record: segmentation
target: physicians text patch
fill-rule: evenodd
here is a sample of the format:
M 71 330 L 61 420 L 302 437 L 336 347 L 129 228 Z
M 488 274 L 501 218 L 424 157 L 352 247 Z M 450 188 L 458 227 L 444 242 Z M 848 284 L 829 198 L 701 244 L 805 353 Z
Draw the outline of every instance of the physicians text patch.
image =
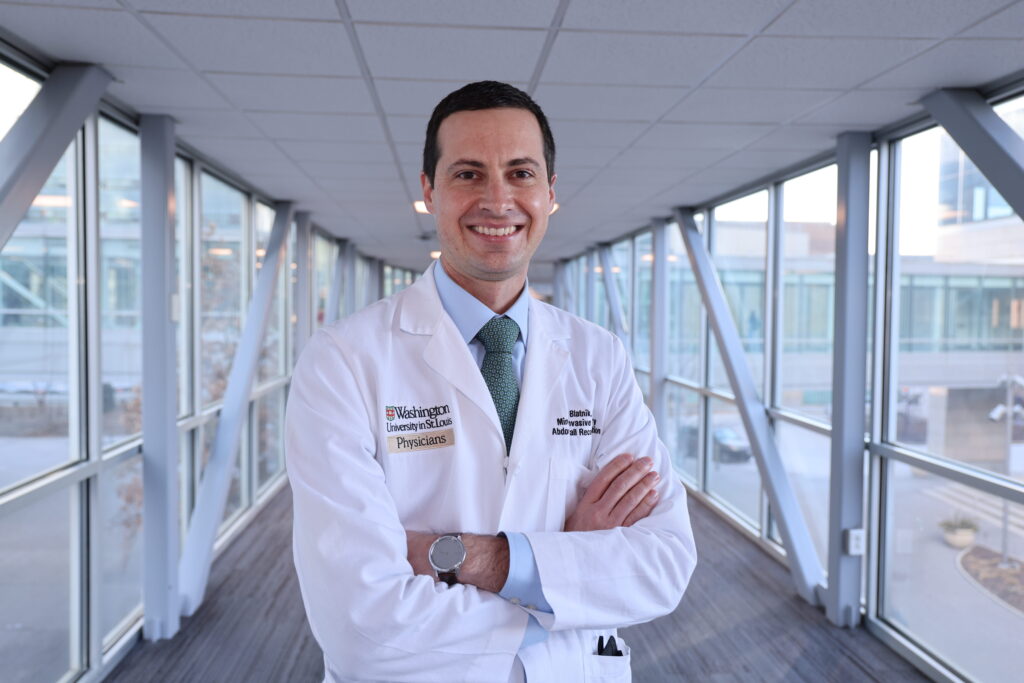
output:
M 449 429 L 411 434 L 404 436 L 387 436 L 388 453 L 398 453 L 441 448 L 454 445 L 454 429 Z

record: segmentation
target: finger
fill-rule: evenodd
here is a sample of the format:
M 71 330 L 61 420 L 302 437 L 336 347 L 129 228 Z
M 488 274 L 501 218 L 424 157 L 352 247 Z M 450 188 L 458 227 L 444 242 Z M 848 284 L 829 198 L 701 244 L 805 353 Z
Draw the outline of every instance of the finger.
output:
M 659 492 L 655 489 L 651 489 L 641 501 L 626 518 L 623 522 L 621 526 L 631 526 L 642 519 L 646 518 L 652 512 L 660 497 Z
M 650 458 L 645 457 L 637 460 L 626 470 L 618 475 L 608 486 L 604 494 L 599 501 L 608 511 L 618 505 L 619 500 L 651 470 L 653 464 Z
M 617 456 L 603 467 L 587 489 L 582 500 L 588 502 L 595 502 L 603 496 L 609 485 L 614 480 L 633 463 L 633 455 L 624 453 Z
M 616 526 L 622 525 L 627 516 L 640 504 L 651 489 L 656 485 L 660 478 L 657 472 L 650 472 L 626 492 L 612 509 L 609 515 Z

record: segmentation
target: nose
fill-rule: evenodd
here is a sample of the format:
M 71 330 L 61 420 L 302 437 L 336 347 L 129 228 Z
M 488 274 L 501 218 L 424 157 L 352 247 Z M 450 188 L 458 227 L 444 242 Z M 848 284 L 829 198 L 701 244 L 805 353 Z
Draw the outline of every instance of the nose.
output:
M 504 214 L 515 207 L 511 184 L 507 180 L 502 174 L 497 174 L 490 177 L 484 185 L 479 204 L 481 209 L 499 215 Z

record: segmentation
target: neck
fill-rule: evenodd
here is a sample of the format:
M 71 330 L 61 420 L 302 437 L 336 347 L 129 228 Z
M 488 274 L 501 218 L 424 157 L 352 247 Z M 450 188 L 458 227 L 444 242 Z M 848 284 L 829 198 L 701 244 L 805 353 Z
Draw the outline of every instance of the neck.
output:
M 497 314 L 503 314 L 513 305 L 520 295 L 525 284 L 526 276 L 525 272 L 503 280 L 494 281 L 482 280 L 466 276 L 447 265 L 442 257 L 439 266 L 443 267 L 445 271 L 453 281 L 480 301 Z

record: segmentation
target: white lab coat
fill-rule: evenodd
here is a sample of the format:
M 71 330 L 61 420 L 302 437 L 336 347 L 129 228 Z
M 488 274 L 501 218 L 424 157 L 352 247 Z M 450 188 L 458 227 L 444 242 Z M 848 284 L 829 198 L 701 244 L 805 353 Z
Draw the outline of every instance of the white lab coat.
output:
M 526 608 L 471 586 L 448 587 L 425 576 L 414 576 L 408 563 L 405 530 L 494 534 L 501 530 L 525 532 L 533 549 L 544 593 L 555 614 L 532 612 L 550 633 L 546 641 L 520 652 L 529 683 L 585 681 L 630 681 L 629 657 L 600 657 L 594 654 L 598 635 L 664 615 L 677 607 L 697 560 L 684 495 L 639 390 L 621 342 L 606 330 L 536 300 L 530 301 L 528 342 L 514 441 L 506 464 L 502 432 L 491 396 L 465 342 L 439 300 L 431 270 L 411 287 L 315 334 L 295 366 L 286 419 L 287 466 L 294 497 L 294 559 L 309 623 L 324 653 L 328 681 L 457 681 L 506 683 L 528 621 Z M 652 457 L 661 477 L 659 503 L 650 516 L 631 527 L 592 532 L 562 532 L 565 519 L 601 466 L 623 451 Z M 589 411 L 601 433 L 571 434 L 558 418 L 579 422 L 569 411 Z M 417 417 L 390 412 L 389 406 L 420 409 Z M 388 431 L 413 423 L 417 432 Z M 425 430 L 434 436 L 415 441 Z

